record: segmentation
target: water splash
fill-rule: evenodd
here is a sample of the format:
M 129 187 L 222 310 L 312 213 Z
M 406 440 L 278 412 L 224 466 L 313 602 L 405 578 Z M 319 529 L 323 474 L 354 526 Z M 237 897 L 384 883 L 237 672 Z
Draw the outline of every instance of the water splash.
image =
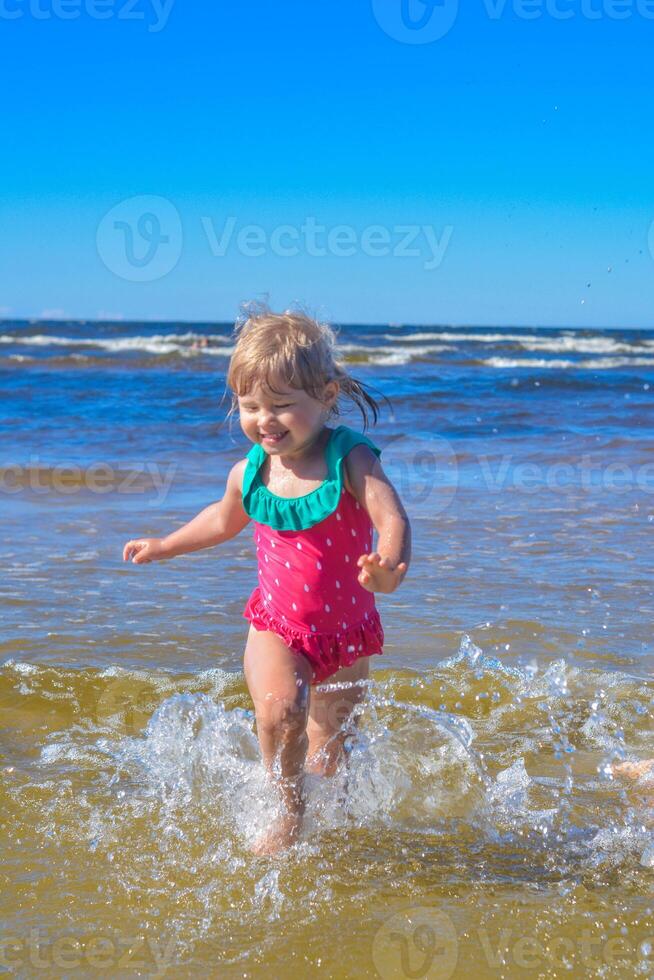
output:
M 253 715 L 241 680 L 203 678 L 210 692 L 183 690 L 198 679 L 187 678 L 174 690 L 175 680 L 102 672 L 103 677 L 29 665 L 0 668 L 0 694 L 24 705 L 21 721 L 29 730 L 28 712 L 41 724 L 45 709 L 73 704 L 77 721 L 46 734 L 37 759 L 15 755 L 15 764 L 2 773 L 2 805 L 13 816 L 9 827 L 16 850 L 32 839 L 45 855 L 54 848 L 70 874 L 95 882 L 82 915 L 95 922 L 105 908 L 138 908 L 142 920 L 165 931 L 180 953 L 189 953 L 216 936 L 256 931 L 261 921 L 274 925 L 260 941 L 261 956 L 272 954 L 276 929 L 323 917 L 371 875 L 370 858 L 396 880 L 401 867 L 433 890 L 465 880 L 471 888 L 510 881 L 532 889 L 556 887 L 562 901 L 618 872 L 637 891 L 654 867 L 650 781 L 619 781 L 610 768 L 616 752 L 647 751 L 653 686 L 627 675 L 579 670 L 563 660 L 510 668 L 465 637 L 456 656 L 427 671 L 380 671 L 368 683 L 356 733 L 350 738 L 346 765 L 333 779 L 307 775 L 307 816 L 301 842 L 279 863 L 251 856 L 249 845 L 274 817 L 278 801 L 261 763 Z M 117 714 L 82 717 L 87 690 L 102 700 L 106 685 L 119 682 L 143 687 L 155 705 L 136 732 L 120 726 Z M 229 961 L 236 963 L 249 956 L 243 949 Z

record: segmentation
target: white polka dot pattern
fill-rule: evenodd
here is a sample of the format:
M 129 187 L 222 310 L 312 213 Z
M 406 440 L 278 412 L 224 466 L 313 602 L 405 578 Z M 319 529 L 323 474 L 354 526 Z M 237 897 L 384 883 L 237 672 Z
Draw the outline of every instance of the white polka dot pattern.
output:
M 381 652 L 378 629 L 370 620 L 376 613 L 374 594 L 363 588 L 358 581 L 360 570 L 356 564 L 358 556 L 371 545 L 372 524 L 365 508 L 359 506 L 351 494 L 343 490 L 336 511 L 313 526 L 302 530 L 277 530 L 255 522 L 254 528 L 257 545 L 260 609 L 268 618 L 262 628 L 273 628 L 276 622 L 280 630 L 295 631 L 292 635 L 302 637 L 306 652 L 333 649 L 330 663 L 352 663 L 358 656 Z M 288 635 L 280 632 L 283 639 Z

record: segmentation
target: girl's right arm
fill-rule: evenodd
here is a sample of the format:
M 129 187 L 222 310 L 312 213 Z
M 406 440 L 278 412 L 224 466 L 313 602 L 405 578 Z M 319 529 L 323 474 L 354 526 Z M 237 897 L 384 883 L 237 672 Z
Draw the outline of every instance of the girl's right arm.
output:
M 242 460 L 233 466 L 228 476 L 225 493 L 221 500 L 208 506 L 187 524 L 164 538 L 145 538 L 129 540 L 123 548 L 123 560 L 138 564 L 175 557 L 184 554 L 215 546 L 229 540 L 239 534 L 250 520 L 242 506 L 242 482 L 247 460 Z

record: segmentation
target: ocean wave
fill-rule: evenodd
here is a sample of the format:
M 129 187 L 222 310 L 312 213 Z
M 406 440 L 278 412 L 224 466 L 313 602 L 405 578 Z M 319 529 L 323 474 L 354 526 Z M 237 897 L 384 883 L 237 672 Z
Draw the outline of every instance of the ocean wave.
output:
M 579 338 L 566 336 L 554 339 L 542 337 L 525 338 L 521 345 L 526 350 L 532 350 L 540 352 L 565 353 L 616 354 L 620 353 L 631 354 L 654 352 L 654 341 L 646 340 L 635 343 L 620 341 L 607 337 L 589 337 Z
M 395 337 L 390 334 L 383 334 L 384 339 L 392 339 L 403 342 L 414 342 L 430 340 L 440 340 L 452 343 L 515 344 L 528 351 L 555 353 L 589 353 L 593 354 L 614 353 L 643 353 L 654 352 L 654 339 L 645 339 L 631 342 L 607 336 L 586 336 L 567 333 L 560 336 L 551 337 L 534 334 L 497 333 L 488 333 L 482 334 L 443 331 L 439 332 L 416 333 Z
M 524 335 L 514 335 L 503 333 L 492 333 L 482 334 L 447 331 L 408 334 L 406 335 L 384 334 L 382 339 L 398 341 L 440 340 L 448 342 L 455 342 L 468 341 L 486 343 L 491 343 L 511 341 L 518 341 L 526 339 Z
M 338 346 L 338 352 L 343 355 L 345 360 L 352 363 L 361 362 L 380 365 L 403 365 L 419 359 L 429 359 L 431 355 L 452 349 L 446 345 L 428 345 L 417 347 L 404 347 L 400 345 L 367 347 L 356 344 L 344 344 Z
M 40 334 L 18 336 L 8 334 L 0 335 L 0 343 L 17 346 L 38 347 L 88 347 L 115 353 L 138 351 L 159 354 L 178 353 L 184 355 L 203 353 L 220 356 L 230 356 L 233 349 L 232 338 L 217 334 L 206 335 L 192 332 L 181 334 L 155 334 L 150 336 L 138 335 L 130 337 L 110 338 L 75 337 Z M 226 345 L 220 347 L 210 345 Z
M 498 369 L 571 369 L 594 370 L 605 370 L 624 367 L 649 367 L 654 368 L 654 357 L 611 357 L 595 358 L 576 361 L 572 360 L 552 358 L 553 359 L 490 357 L 477 362 L 486 366 Z
M 603 335 L 580 335 L 569 331 L 555 336 L 535 333 L 497 332 L 474 333 L 446 330 L 415 332 L 399 337 L 392 334 L 366 335 L 364 342 L 352 336 L 344 343 L 337 343 L 337 353 L 345 362 L 398 367 L 417 361 L 439 361 L 439 354 L 448 354 L 450 360 L 464 358 L 468 363 L 495 368 L 522 368 L 603 370 L 630 366 L 641 367 L 654 365 L 654 339 L 633 339 Z M 190 330 L 183 333 L 163 333 L 115 337 L 79 337 L 38 333 L 24 335 L 0 334 L 0 344 L 25 349 L 5 355 L 4 361 L 19 364 L 34 360 L 49 363 L 84 362 L 97 363 L 99 358 L 128 356 L 132 365 L 136 355 L 151 355 L 156 359 L 165 358 L 190 360 L 203 358 L 230 358 L 234 351 L 233 337 L 222 334 L 205 334 Z M 497 347 L 497 355 L 473 361 L 476 346 Z M 521 359 L 518 355 L 522 354 L 561 354 L 569 357 Z M 593 355 L 585 361 L 572 358 L 583 354 Z M 380 339 L 394 343 L 378 343 Z

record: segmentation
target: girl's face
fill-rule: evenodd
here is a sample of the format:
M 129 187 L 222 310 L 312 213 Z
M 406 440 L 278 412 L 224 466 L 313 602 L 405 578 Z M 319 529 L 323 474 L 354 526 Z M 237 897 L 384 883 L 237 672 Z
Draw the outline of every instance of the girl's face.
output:
M 274 393 L 257 386 L 246 395 L 238 396 L 240 422 L 245 435 L 254 443 L 258 443 L 269 453 L 277 455 L 290 455 L 300 452 L 311 444 L 322 429 L 331 408 L 338 394 L 338 383 L 331 381 L 325 387 L 322 402 L 314 398 L 301 389 L 278 385 L 280 393 Z

